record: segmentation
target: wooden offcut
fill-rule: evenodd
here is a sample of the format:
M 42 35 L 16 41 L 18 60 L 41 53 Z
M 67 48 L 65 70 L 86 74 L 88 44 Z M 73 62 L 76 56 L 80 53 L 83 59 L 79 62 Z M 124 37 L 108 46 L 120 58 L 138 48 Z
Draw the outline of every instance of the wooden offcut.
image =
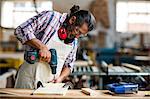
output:
M 92 96 L 95 96 L 99 94 L 95 91 L 89 88 L 81 88 L 81 90 L 84 94 Z
M 133 69 L 137 71 L 141 71 L 143 70 L 139 67 L 135 65 L 126 63 L 122 63 L 122 67 L 123 66 Z

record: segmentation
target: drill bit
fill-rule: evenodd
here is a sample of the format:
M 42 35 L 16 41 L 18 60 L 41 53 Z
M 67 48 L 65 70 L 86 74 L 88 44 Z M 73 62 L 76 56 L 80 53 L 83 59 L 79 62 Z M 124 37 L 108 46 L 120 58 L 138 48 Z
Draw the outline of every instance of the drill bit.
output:
M 53 74 L 53 80 L 55 84 L 55 74 Z

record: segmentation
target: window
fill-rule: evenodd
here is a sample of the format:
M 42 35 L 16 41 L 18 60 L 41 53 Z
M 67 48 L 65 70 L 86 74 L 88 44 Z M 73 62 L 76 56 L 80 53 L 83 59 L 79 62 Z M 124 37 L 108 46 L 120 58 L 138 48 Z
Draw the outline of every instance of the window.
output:
M 137 1 L 133 0 L 135 1 L 126 0 L 122 1 L 124 0 L 118 0 L 116 4 L 116 28 L 117 32 L 121 32 L 125 33 L 123 32 L 139 33 L 149 33 L 150 31 L 150 1 L 139 1 L 139 0 Z
M 16 28 L 19 25 L 28 19 L 34 16 L 35 14 L 36 16 L 36 10 L 34 6 L 34 4 L 32 0 L 28 0 L 24 1 L 25 0 L 21 1 L 23 0 L 16 0 L 12 1 L 12 0 L 10 1 L 2 1 L 2 19 L 1 23 L 2 27 L 12 28 Z M 38 0 L 36 3 L 38 13 L 39 12 L 40 12 L 44 10 L 52 10 L 52 2 L 49 0 Z

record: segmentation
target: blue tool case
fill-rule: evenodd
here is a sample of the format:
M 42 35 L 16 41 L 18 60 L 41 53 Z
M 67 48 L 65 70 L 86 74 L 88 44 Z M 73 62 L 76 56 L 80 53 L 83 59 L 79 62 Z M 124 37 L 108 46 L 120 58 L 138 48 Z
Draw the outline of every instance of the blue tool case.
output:
M 138 90 L 138 84 L 128 83 L 114 83 L 112 84 L 108 84 L 107 87 L 108 90 L 117 94 L 123 94 L 136 92 L 137 94 Z

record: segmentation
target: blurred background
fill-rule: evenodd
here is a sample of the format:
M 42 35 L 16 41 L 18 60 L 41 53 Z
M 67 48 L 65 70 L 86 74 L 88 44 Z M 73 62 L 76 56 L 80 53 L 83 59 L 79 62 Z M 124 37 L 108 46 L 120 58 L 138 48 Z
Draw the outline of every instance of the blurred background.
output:
M 15 76 L 20 65 L 22 64 L 24 56 L 23 52 L 23 48 L 20 42 L 15 38 L 14 33 L 14 29 L 19 25 L 28 19 L 40 12 L 46 10 L 55 10 L 62 13 L 69 13 L 69 9 L 74 5 L 79 5 L 81 9 L 88 10 L 92 12 L 96 19 L 96 29 L 88 33 L 88 36 L 79 40 L 79 46 L 77 54 L 77 58 L 73 72 L 66 80 L 71 81 L 74 85 L 74 89 L 78 89 L 84 87 L 89 87 L 93 89 L 106 89 L 106 84 L 117 82 L 126 82 L 139 83 L 139 90 L 150 90 L 150 0 L 0 0 L 0 83 L 1 81 L 0 88 L 13 88 L 15 80 Z

